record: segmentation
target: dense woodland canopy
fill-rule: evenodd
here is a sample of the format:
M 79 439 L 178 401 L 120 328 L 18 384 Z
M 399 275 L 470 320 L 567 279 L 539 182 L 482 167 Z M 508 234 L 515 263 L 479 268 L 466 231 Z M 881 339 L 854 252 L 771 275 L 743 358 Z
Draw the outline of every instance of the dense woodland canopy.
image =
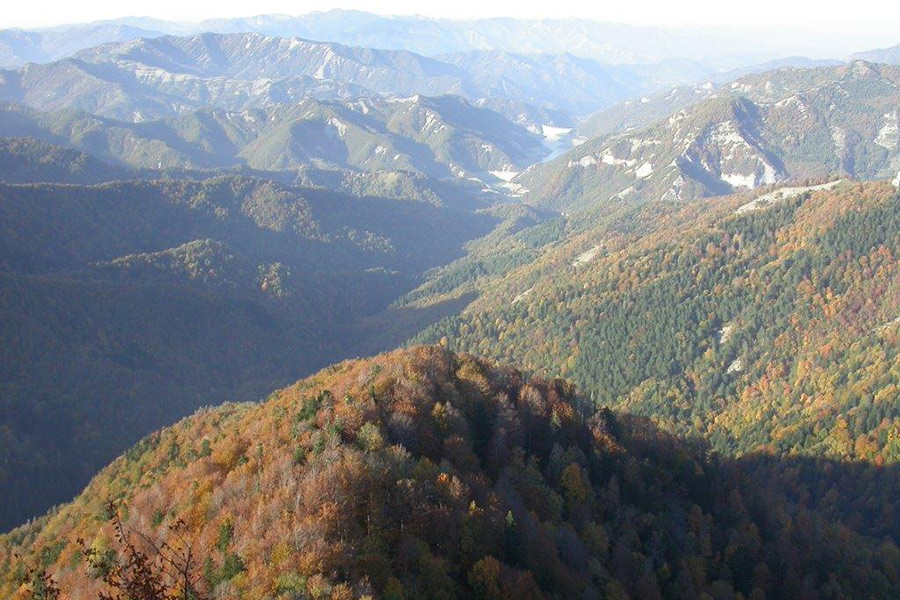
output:
M 893 468 L 800 459 L 782 461 L 753 456 L 737 461 L 719 460 L 701 443 L 675 439 L 641 418 L 590 409 L 569 382 L 525 377 L 520 371 L 436 347 L 418 347 L 369 360 L 344 362 L 272 395 L 266 402 L 207 409 L 142 441 L 98 475 L 77 501 L 0 539 L 0 594 L 27 599 L 40 585 L 23 579 L 30 564 L 73 599 L 93 598 L 105 588 L 100 574 L 124 557 L 109 520 L 107 498 L 116 502 L 126 528 L 139 546 L 188 543 L 201 559 L 199 590 L 213 598 L 687 598 L 746 599 L 892 598 L 900 589 L 900 553 L 894 543 L 900 524 L 895 504 L 899 476 Z M 107 565 L 86 560 L 79 538 Z M 856 484 L 855 498 L 835 493 Z
M 553 221 L 516 235 L 514 242 L 456 262 L 406 299 L 415 305 L 478 289 L 484 294 L 462 314 L 448 318 L 414 339 L 435 341 L 445 336 L 456 347 L 573 380 L 600 406 L 609 405 L 652 417 L 671 431 L 707 436 L 717 450 L 733 455 L 759 450 L 895 463 L 900 459 L 897 387 L 900 383 L 897 328 L 900 303 L 898 256 L 900 249 L 900 197 L 891 185 L 845 183 L 835 189 L 809 192 L 755 210 L 735 213 L 749 196 L 664 208 L 641 208 L 561 237 Z

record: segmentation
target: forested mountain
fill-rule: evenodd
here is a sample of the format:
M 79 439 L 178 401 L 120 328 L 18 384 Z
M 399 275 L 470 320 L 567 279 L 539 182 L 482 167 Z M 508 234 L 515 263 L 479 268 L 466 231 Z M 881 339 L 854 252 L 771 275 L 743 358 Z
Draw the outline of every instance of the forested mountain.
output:
M 258 399 L 279 384 L 362 349 L 385 348 L 377 331 L 362 328 L 361 320 L 380 311 L 413 285 L 422 272 L 460 256 L 464 242 L 487 233 L 501 218 L 488 213 L 462 212 L 415 201 L 348 197 L 334 191 L 292 188 L 269 181 L 231 176 L 198 181 L 132 181 L 90 186 L 58 185 L 0 185 L 0 346 L 2 350 L 0 477 L 8 491 L 0 510 L 0 529 L 5 529 L 77 492 L 97 469 L 141 436 L 184 415 L 202 404 Z
M 356 48 L 299 39 L 267 37 L 254 33 L 221 35 L 207 33 L 197 36 L 141 39 L 84 50 L 72 58 L 44 65 L 28 65 L 18 71 L 1 72 L 3 99 L 20 102 L 41 110 L 78 109 L 98 115 L 135 121 L 159 118 L 207 105 L 232 110 L 301 100 L 306 98 L 335 99 L 385 93 L 401 96 L 420 94 L 434 95 L 461 91 L 466 72 L 451 65 L 408 52 Z
M 650 416 L 680 433 L 702 433 L 722 452 L 741 453 L 762 448 L 893 461 L 891 404 L 863 411 L 842 386 L 791 380 L 791 395 L 752 394 L 766 370 L 776 332 L 757 322 L 774 297 L 784 299 L 784 320 L 806 318 L 791 287 L 766 290 L 696 279 L 693 244 L 718 244 L 730 261 L 702 266 L 741 271 L 740 282 L 758 269 L 772 269 L 768 236 L 752 244 L 707 241 L 708 231 L 693 228 L 698 212 L 728 232 L 725 217 L 741 223 L 762 217 L 717 212 L 718 201 L 694 206 L 662 200 L 687 200 L 794 175 L 844 171 L 870 178 L 899 169 L 891 106 L 898 77 L 892 67 L 855 63 L 849 67 L 807 70 L 787 69 L 741 79 L 723 90 L 690 89 L 709 98 L 641 132 L 615 134 L 521 175 L 507 189 L 516 190 L 584 154 L 569 171 L 614 176 L 599 182 L 603 189 L 630 183 L 631 189 L 598 202 L 597 190 L 574 187 L 548 197 L 554 178 L 525 199 L 563 208 L 570 214 L 556 217 L 503 203 L 500 183 L 546 152 L 536 135 L 456 96 L 316 101 L 236 112 L 207 108 L 139 124 L 73 111 L 45 113 L 10 103 L 3 108 L 2 133 L 38 137 L 7 139 L 1 147 L 7 181 L 107 184 L 96 186 L 27 185 L 3 187 L 0 263 L 3 273 L 7 379 L 4 472 L 24 490 L 3 514 L 8 525 L 77 490 L 86 477 L 137 436 L 188 412 L 207 397 L 250 400 L 288 379 L 347 356 L 380 351 L 410 338 L 433 341 L 446 336 L 452 344 L 572 378 L 598 401 Z M 754 323 L 758 355 L 721 348 L 709 341 L 732 323 Z M 632 329 L 670 292 L 689 313 L 666 316 L 652 337 Z M 825 273 L 850 242 L 841 238 L 831 255 L 803 271 L 819 294 L 836 293 Z M 650 253 L 648 272 L 616 254 L 614 269 L 603 258 L 608 246 Z M 876 319 L 891 322 L 891 292 L 865 289 Z M 778 402 L 802 403 L 827 392 L 828 412 L 775 410 Z M 665 281 L 638 293 L 616 279 L 625 273 Z M 891 195 L 885 188 L 863 188 L 875 205 Z M 749 426 L 742 416 L 751 403 L 761 414 Z M 795 339 L 784 347 L 794 359 L 802 354 Z M 634 352 L 608 352 L 633 338 Z M 581 280 L 596 267 L 597 290 Z M 240 168 L 244 176 L 197 169 Z M 841 162 L 834 156 L 837 141 L 845 144 Z M 49 430 L 58 445 L 40 445 Z M 173 310 L 188 322 L 162 318 Z M 673 267 L 667 253 L 684 252 Z M 102 397 L 98 418 L 87 416 Z M 855 335 L 852 343 L 881 344 Z M 660 234 L 663 221 L 672 225 L 667 237 Z M 777 226 L 790 229 L 793 213 Z M 112 422 L 126 423 L 110 436 Z M 851 444 L 838 429 L 845 422 Z M 891 237 L 875 240 L 890 249 Z M 164 389 L 166 401 L 152 401 Z
M 664 77 L 662 84 L 625 67 L 619 68 L 569 56 L 530 56 L 503 54 L 504 60 L 498 63 L 495 52 L 447 56 L 446 62 L 399 50 L 388 51 L 248 33 L 223 35 L 207 34 L 190 37 L 163 37 L 102 46 L 81 51 L 72 58 L 42 65 L 30 64 L 17 71 L 0 71 L 0 98 L 47 111 L 75 109 L 102 116 L 131 121 L 145 121 L 167 117 L 209 105 L 232 111 L 292 103 L 308 99 L 344 100 L 388 94 L 393 97 L 454 94 L 508 112 L 508 102 L 516 101 L 533 110 L 544 108 L 559 111 L 573 110 L 585 113 L 659 85 L 685 82 L 686 76 Z M 516 121 L 520 114 L 507 112 L 507 116 Z
M 681 85 L 615 104 L 591 115 L 578 125 L 579 135 L 589 138 L 600 137 L 631 130 L 642 129 L 676 113 L 680 110 L 696 104 L 714 94 L 722 84 L 730 84 L 736 79 L 750 74 L 767 72 L 790 67 L 797 68 L 810 68 L 842 65 L 841 61 L 827 60 L 813 60 L 802 57 L 790 57 L 740 68 L 722 73 L 696 73 L 692 79 L 692 85 Z
M 473 107 L 457 96 L 428 97 L 416 96 L 400 100 L 361 99 L 345 102 L 323 102 L 309 99 L 295 104 L 231 112 L 218 109 L 201 109 L 166 119 L 136 123 L 101 117 L 78 111 L 40 112 L 15 104 L 0 105 L 0 135 L 33 137 L 46 142 L 71 146 L 108 162 L 147 169 L 182 168 L 199 169 L 247 167 L 263 171 L 282 171 L 310 167 L 372 171 L 390 170 L 412 172 L 438 179 L 479 175 L 489 181 L 495 178 L 489 172 L 520 171 L 550 153 L 539 137 L 490 110 Z
M 20 600 L 211 599 L 839 600 L 900 597 L 900 191 L 900 67 L 861 61 L 837 65 L 774 52 L 764 58 L 740 39 L 568 20 L 452 21 L 335 11 L 297 18 L 270 16 L 183 25 L 141 18 L 40 32 L 0 31 L 0 99 L 0 490 L 0 597 Z M 179 580 L 152 574 L 161 566 L 183 571 Z M 131 576 L 139 588 L 112 590 Z
M 706 436 L 717 450 L 733 456 L 763 450 L 781 455 L 802 454 L 894 464 L 900 461 L 897 387 L 900 383 L 896 329 L 900 312 L 900 272 L 896 258 L 900 248 L 900 197 L 895 186 L 885 183 L 858 184 L 844 181 L 698 201 L 685 205 L 649 204 L 591 217 L 583 214 L 552 220 L 514 235 L 436 272 L 429 282 L 399 304 L 422 308 L 457 297 L 476 298 L 461 313 L 430 328 L 415 341 L 446 339 L 454 347 L 508 361 L 545 374 L 569 377 L 596 402 L 650 417 L 672 431 Z
M 415 172 L 390 170 L 364 171 L 350 168 L 318 167 L 304 164 L 294 171 L 262 171 L 243 166 L 213 169 L 159 168 L 129 168 L 108 163 L 73 148 L 44 142 L 28 137 L 0 137 L 0 180 L 12 183 L 69 183 L 88 184 L 140 179 L 205 180 L 230 175 L 237 175 L 274 181 L 282 184 L 333 191 L 362 198 L 371 197 L 427 203 L 437 206 L 466 210 L 489 208 L 490 204 L 499 200 L 496 190 L 486 188 L 484 182 L 476 178 L 464 179 L 458 177 L 439 180 Z M 481 175 L 490 182 L 494 177 Z
M 699 85 L 684 85 L 636 99 L 620 102 L 591 115 L 578 125 L 578 133 L 585 138 L 604 138 L 612 134 L 644 129 L 670 116 L 680 110 L 694 105 L 716 93 L 717 87 L 711 80 Z
M 711 70 L 700 65 L 680 64 L 675 68 L 669 63 L 649 65 L 610 65 L 568 53 L 558 54 L 516 54 L 499 50 L 474 50 L 466 52 L 438 55 L 438 59 L 455 65 L 469 74 L 474 87 L 484 91 L 486 102 L 499 105 L 505 99 L 516 99 L 529 105 L 563 110 L 572 115 L 585 115 L 601 107 L 670 85 L 694 81 L 709 75 Z
M 141 179 L 191 179 L 198 180 L 213 179 L 224 175 L 254 177 L 258 179 L 267 179 L 287 185 L 296 184 L 302 187 L 323 187 L 311 181 L 322 177 L 307 177 L 306 170 L 285 172 L 273 171 L 260 171 L 241 166 L 215 169 L 157 168 L 134 168 L 100 159 L 95 156 L 69 146 L 43 141 L 34 137 L 0 136 L 0 181 L 7 183 L 53 183 L 92 184 Z M 426 193 L 417 195 L 411 190 L 408 199 L 440 204 L 441 200 L 433 193 L 430 198 Z M 446 182 L 446 188 L 459 192 L 462 204 L 466 203 L 466 187 Z M 23 131 L 35 131 L 28 123 L 24 112 L 11 112 L 23 117 Z M 376 174 L 352 173 L 364 180 L 371 180 L 375 188 Z M 337 176 L 352 176 L 348 170 L 328 172 Z M 352 195 L 380 195 L 359 193 L 348 191 Z M 381 175 L 402 175 L 401 173 L 389 172 Z M 367 187 L 363 182 L 358 187 L 361 191 Z M 418 179 L 415 174 L 409 173 L 408 178 Z
M 580 207 L 650 200 L 682 201 L 791 180 L 837 173 L 865 179 L 894 178 L 900 171 L 900 150 L 897 125 L 900 76 L 898 67 L 858 62 L 846 66 L 809 69 L 784 69 L 741 78 L 705 100 L 641 130 L 596 138 L 546 164 L 535 167 L 519 176 L 515 181 L 529 191 L 528 201 L 567 210 Z
M 671 59 L 650 64 L 610 64 L 569 52 L 545 53 L 518 53 L 480 48 L 428 57 L 402 49 L 388 50 L 312 41 L 303 38 L 266 36 L 258 33 L 202 34 L 193 36 L 142 38 L 84 49 L 71 57 L 45 64 L 30 63 L 17 70 L 0 71 L 0 100 L 19 102 L 40 110 L 76 109 L 107 117 L 132 121 L 154 120 L 209 105 L 233 111 L 297 102 L 305 99 L 344 100 L 361 97 L 457 94 L 476 104 L 497 110 L 517 123 L 536 111 L 547 110 L 551 125 L 563 125 L 574 116 L 580 117 L 623 100 L 712 77 L 718 70 L 695 62 Z M 526 124 L 536 127 L 547 121 L 528 120 Z
M 785 57 L 740 67 L 712 75 L 710 79 L 720 84 L 730 83 L 737 79 L 748 75 L 788 68 L 811 69 L 825 67 L 835 67 L 844 65 L 845 61 L 834 59 L 813 59 L 802 56 L 788 56 Z M 857 59 L 851 58 L 849 63 Z M 874 60 L 868 62 L 883 62 Z
M 96 477 L 78 500 L 0 538 L 0 593 L 15 600 L 44 592 L 48 581 L 70 598 L 89 598 L 105 590 L 104 576 L 131 557 L 129 548 L 155 556 L 153 545 L 192 559 L 185 570 L 194 593 L 209 597 L 488 599 L 601 598 L 761 598 L 782 599 L 839 597 L 892 598 L 897 594 L 900 553 L 897 548 L 896 470 L 853 464 L 754 457 L 735 462 L 712 459 L 703 446 L 671 438 L 643 419 L 608 412 L 586 415 L 571 383 L 526 377 L 519 371 L 435 347 L 420 347 L 367 360 L 342 363 L 274 394 L 263 404 L 231 404 L 201 412 L 141 441 Z M 854 498 L 834 492 L 857 485 Z M 160 581 L 178 591 L 185 581 Z M 123 535 L 108 521 L 116 513 Z M 147 571 L 133 572 L 146 583 Z

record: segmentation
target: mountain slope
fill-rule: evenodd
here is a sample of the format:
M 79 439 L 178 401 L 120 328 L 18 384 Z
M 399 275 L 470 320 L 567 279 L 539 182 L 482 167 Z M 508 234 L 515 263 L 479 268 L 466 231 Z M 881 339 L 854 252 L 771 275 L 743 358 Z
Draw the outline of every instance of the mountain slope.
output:
M 127 180 L 151 179 L 206 180 L 228 175 L 267 179 L 286 185 L 296 184 L 301 187 L 325 187 L 300 176 L 298 172 L 255 171 L 246 167 L 240 167 L 198 170 L 179 168 L 131 168 L 99 159 L 91 154 L 63 145 L 42 140 L 60 140 L 57 136 L 30 123 L 22 110 L 8 111 L 0 110 L 0 132 L 9 124 L 7 117 L 13 115 L 21 117 L 20 127 L 12 127 L 14 132 L 38 135 L 39 139 L 29 136 L 0 136 L 0 181 L 7 183 L 65 183 L 87 185 Z M 409 185 L 407 199 L 438 204 L 444 203 L 450 190 L 463 194 L 459 186 L 430 181 L 423 177 L 407 174 L 412 180 L 425 180 L 442 193 L 428 194 Z M 378 174 L 355 173 L 360 180 L 357 190 L 346 189 L 345 193 L 358 196 L 365 195 L 362 190 L 373 188 Z M 469 208 L 483 205 L 473 197 L 468 197 Z M 403 177 L 399 172 L 381 174 L 381 178 L 392 175 Z M 341 176 L 343 172 L 337 171 L 334 176 Z M 372 186 L 366 184 L 367 180 L 372 180 Z M 371 197 L 380 195 L 370 192 Z M 102 137 L 94 134 L 94 139 Z
M 714 94 L 717 86 L 709 82 L 699 86 L 694 85 L 678 86 L 666 91 L 648 95 L 636 100 L 625 100 L 591 115 L 578 125 L 578 134 L 588 139 L 605 137 L 614 134 L 634 130 L 642 130 L 680 110 L 696 104 Z
M 456 65 L 469 73 L 472 81 L 486 96 L 486 102 L 495 102 L 499 99 L 511 98 L 536 106 L 563 110 L 573 115 L 584 115 L 604 106 L 670 85 L 685 83 L 708 75 L 712 71 L 697 64 L 695 71 L 686 67 L 667 72 L 668 63 L 644 66 L 614 66 L 568 54 L 515 54 L 498 50 L 439 55 L 440 60 Z
M 67 26 L 53 29 L 34 31 L 15 29 L 0 30 L 0 68 L 16 68 L 30 62 L 37 63 L 45 63 L 69 57 L 81 50 L 94 46 L 114 42 L 120 42 L 142 37 L 157 37 L 163 33 L 122 23 L 110 22 Z
M 900 303 L 900 273 L 895 258 L 900 252 L 899 195 L 893 184 L 844 182 L 698 201 L 687 205 L 653 203 L 596 218 L 556 219 L 520 232 L 436 272 L 429 282 L 397 304 L 423 309 L 433 302 L 468 297 L 466 309 L 429 329 L 413 341 L 446 340 L 454 347 L 516 362 L 541 373 L 571 377 L 599 405 L 610 405 L 652 417 L 671 431 L 706 436 L 719 451 L 739 455 L 759 450 L 895 463 L 899 460 L 896 386 L 900 385 L 900 347 L 896 333 Z
M 204 411 L 142 441 L 98 475 L 76 501 L 0 539 L 0 592 L 13 599 L 28 596 L 14 552 L 45 570 L 70 597 L 88 596 L 104 589 L 96 573 L 118 559 L 120 548 L 109 525 L 106 498 L 116 498 L 126 528 L 153 544 L 176 543 L 177 536 L 193 544 L 200 587 L 212 597 L 422 598 L 671 598 L 716 596 L 783 599 L 830 594 L 879 599 L 896 595 L 900 553 L 889 539 L 896 534 L 896 510 L 869 487 L 859 488 L 868 505 L 824 493 L 848 482 L 874 480 L 886 494 L 897 490 L 897 474 L 828 463 L 780 467 L 765 460 L 721 464 L 699 447 L 667 437 L 644 421 L 606 413 L 585 420 L 572 385 L 560 380 L 528 379 L 514 369 L 431 347 L 396 352 L 369 360 L 342 363 L 274 394 L 262 405 L 230 405 Z M 91 569 L 74 539 L 81 538 L 105 561 Z M 836 510 L 858 517 L 845 524 L 832 518 Z M 131 532 L 132 542 L 144 548 L 146 542 Z
M 897 135 L 897 105 L 900 100 L 900 70 L 896 67 L 858 62 L 845 66 L 814 69 L 785 69 L 742 78 L 707 99 L 645 129 L 593 140 L 546 164 L 533 168 L 515 180 L 530 191 L 529 201 L 568 210 L 589 206 L 606 206 L 622 201 L 683 201 L 795 179 L 840 174 L 866 179 L 893 178 L 900 172 L 900 148 Z
M 28 65 L 21 70 L 0 72 L 0 93 L 4 99 L 24 103 L 40 110 L 76 109 L 103 116 L 133 121 L 159 118 L 209 105 L 232 110 L 295 101 L 309 97 L 325 99 L 346 98 L 382 93 L 410 96 L 417 93 L 433 95 L 458 91 L 466 73 L 451 65 L 407 52 L 375 50 L 295 39 L 266 37 L 258 34 L 247 33 L 230 35 L 202 34 L 198 36 L 141 39 L 84 50 L 72 58 L 44 65 Z

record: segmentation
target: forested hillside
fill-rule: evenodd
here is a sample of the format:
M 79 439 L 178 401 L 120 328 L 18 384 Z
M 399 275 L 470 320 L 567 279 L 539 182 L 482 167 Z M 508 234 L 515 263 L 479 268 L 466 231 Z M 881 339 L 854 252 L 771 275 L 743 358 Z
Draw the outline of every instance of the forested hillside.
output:
M 272 395 L 264 404 L 229 405 L 201 412 L 143 440 L 99 474 L 76 501 L 0 539 L 0 593 L 9 598 L 27 598 L 44 584 L 27 576 L 26 564 L 71 598 L 89 598 L 106 589 L 102 575 L 128 556 L 111 523 L 110 498 L 131 543 L 144 551 L 167 544 L 181 555 L 190 545 L 193 590 L 211 598 L 414 598 L 423 599 L 664 598 L 783 599 L 840 597 L 893 598 L 900 589 L 896 507 L 886 499 L 898 491 L 896 471 L 868 466 L 805 461 L 780 462 L 757 457 L 735 462 L 710 459 L 704 446 L 670 438 L 643 419 L 608 412 L 587 415 L 573 385 L 563 381 L 528 378 L 517 370 L 435 347 L 420 347 L 367 360 L 342 363 Z M 858 484 L 857 498 L 843 498 L 832 490 Z M 177 591 L 184 581 L 167 582 Z
M 609 405 L 653 418 L 669 430 L 706 436 L 717 450 L 736 455 L 759 450 L 893 463 L 900 461 L 898 407 L 900 294 L 897 255 L 900 250 L 900 196 L 891 184 L 840 183 L 700 201 L 684 207 L 656 205 L 631 210 L 587 226 L 587 216 L 550 221 L 512 236 L 507 242 L 471 255 L 436 273 L 429 283 L 405 298 L 410 306 L 425 306 L 435 299 L 480 295 L 459 315 L 447 319 L 414 339 L 438 340 L 445 336 L 454 347 L 508 361 L 545 374 L 570 377 L 600 406 Z

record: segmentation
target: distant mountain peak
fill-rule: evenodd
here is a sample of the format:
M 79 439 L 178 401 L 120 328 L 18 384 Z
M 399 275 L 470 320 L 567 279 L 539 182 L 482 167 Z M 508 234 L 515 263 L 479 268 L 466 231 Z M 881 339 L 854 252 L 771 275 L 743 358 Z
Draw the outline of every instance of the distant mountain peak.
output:
M 809 69 L 784 68 L 742 77 L 698 102 L 644 128 L 603 136 L 577 147 L 555 161 L 529 171 L 516 181 L 531 191 L 530 200 L 565 208 L 571 201 L 582 207 L 630 201 L 687 200 L 778 183 L 786 180 L 839 174 L 868 179 L 890 179 L 900 170 L 900 148 L 893 142 L 896 125 L 890 109 L 900 101 L 900 67 L 855 61 L 847 65 Z

